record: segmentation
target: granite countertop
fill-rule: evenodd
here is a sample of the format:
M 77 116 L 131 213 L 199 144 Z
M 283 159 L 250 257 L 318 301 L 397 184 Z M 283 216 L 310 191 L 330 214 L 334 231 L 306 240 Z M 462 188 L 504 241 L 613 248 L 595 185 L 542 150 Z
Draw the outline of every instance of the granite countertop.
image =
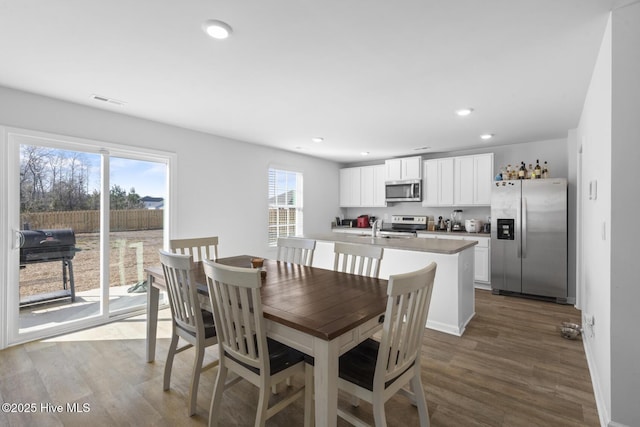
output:
M 478 243 L 476 240 L 461 240 L 426 238 L 380 237 L 362 236 L 331 232 L 331 233 L 308 234 L 303 237 L 321 241 L 376 245 L 391 249 L 408 250 L 412 251 L 438 253 L 443 254 L 455 254 L 472 247 Z

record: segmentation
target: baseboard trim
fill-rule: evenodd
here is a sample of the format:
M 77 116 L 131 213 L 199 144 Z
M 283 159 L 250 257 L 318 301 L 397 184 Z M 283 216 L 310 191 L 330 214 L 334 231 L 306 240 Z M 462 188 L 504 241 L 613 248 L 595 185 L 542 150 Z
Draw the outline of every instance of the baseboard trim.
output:
M 583 334 L 583 345 L 591 378 L 593 389 L 601 427 L 625 427 L 621 425 L 612 423 L 608 412 L 601 386 L 600 385 L 601 383 L 595 363 L 589 340 L 585 334 Z

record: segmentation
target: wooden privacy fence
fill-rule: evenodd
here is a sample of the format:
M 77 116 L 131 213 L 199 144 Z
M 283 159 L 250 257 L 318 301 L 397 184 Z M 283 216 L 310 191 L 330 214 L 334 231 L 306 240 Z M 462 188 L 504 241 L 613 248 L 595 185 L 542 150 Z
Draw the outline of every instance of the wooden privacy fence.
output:
M 58 211 L 48 212 L 26 213 L 21 214 L 21 227 L 32 229 L 46 229 L 69 228 L 73 229 L 75 233 L 99 232 L 100 224 L 100 212 L 96 210 L 90 211 Z M 110 211 L 110 231 L 126 231 L 159 229 L 163 229 L 163 210 L 137 209 L 133 210 L 114 210 Z

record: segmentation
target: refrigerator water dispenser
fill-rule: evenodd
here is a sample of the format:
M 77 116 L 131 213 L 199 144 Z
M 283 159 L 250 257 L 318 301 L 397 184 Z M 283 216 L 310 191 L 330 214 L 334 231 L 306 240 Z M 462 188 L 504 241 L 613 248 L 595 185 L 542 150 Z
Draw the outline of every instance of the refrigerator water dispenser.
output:
M 502 240 L 514 240 L 515 236 L 514 231 L 514 219 L 497 219 L 497 239 Z

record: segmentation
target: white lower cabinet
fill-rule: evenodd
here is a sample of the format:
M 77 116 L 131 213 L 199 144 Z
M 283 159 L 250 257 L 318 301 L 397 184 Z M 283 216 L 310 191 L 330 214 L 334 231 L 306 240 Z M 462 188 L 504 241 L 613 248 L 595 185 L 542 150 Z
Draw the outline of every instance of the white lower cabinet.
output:
M 466 235 L 435 234 L 423 233 L 419 233 L 417 237 L 428 238 L 464 240 L 475 240 L 479 242 L 474 248 L 474 281 L 477 288 L 490 289 L 490 237 Z

